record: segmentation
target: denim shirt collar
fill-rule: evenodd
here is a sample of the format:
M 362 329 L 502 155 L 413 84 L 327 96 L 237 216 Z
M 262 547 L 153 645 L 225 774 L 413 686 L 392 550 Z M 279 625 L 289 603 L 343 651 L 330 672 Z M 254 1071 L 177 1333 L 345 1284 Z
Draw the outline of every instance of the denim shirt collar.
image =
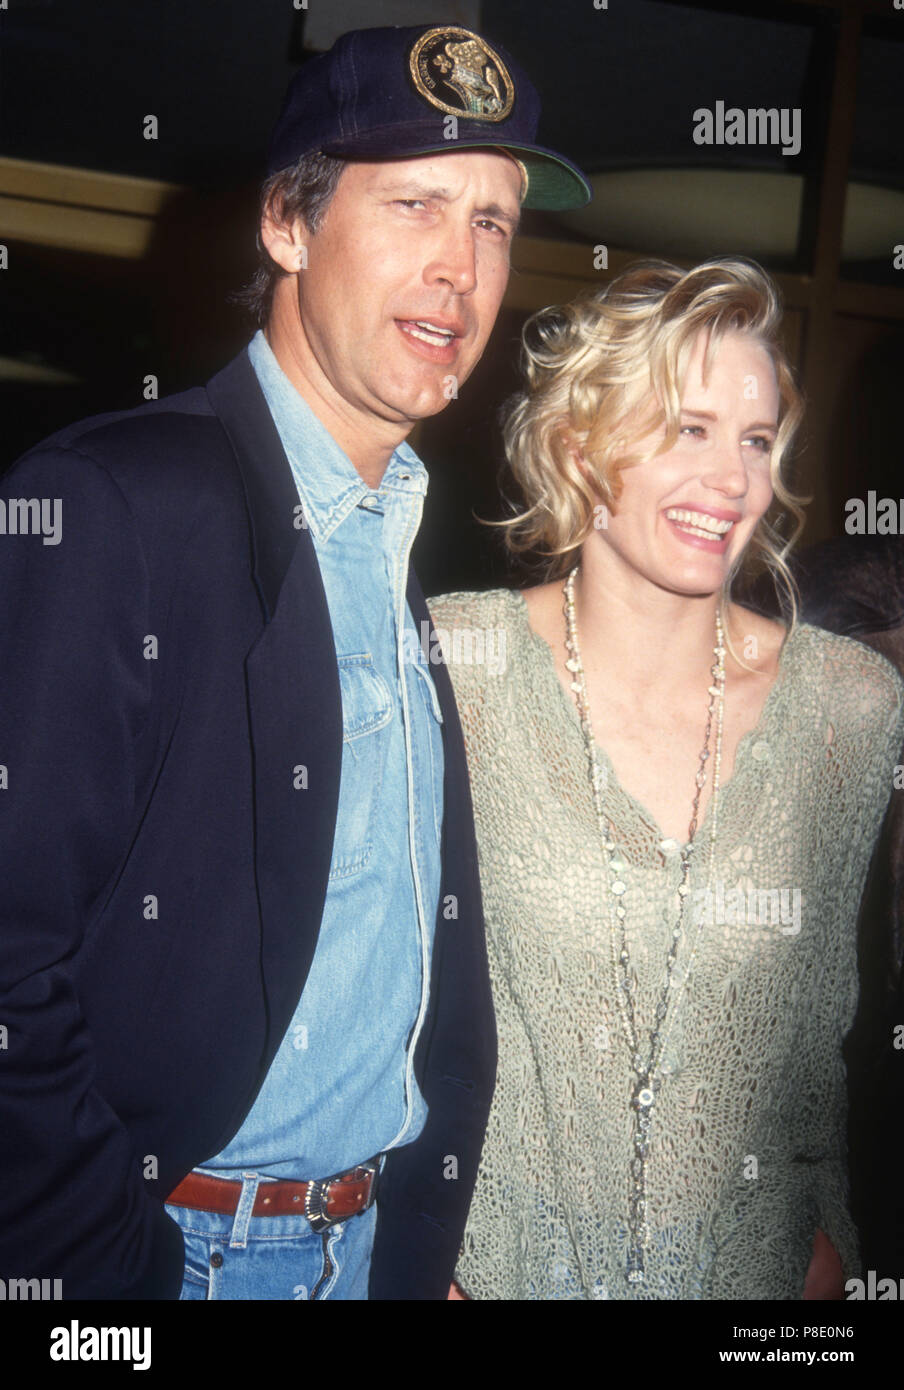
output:
M 262 331 L 258 330 L 248 347 L 248 354 L 284 446 L 301 499 L 305 520 L 316 542 L 324 544 L 351 512 L 367 498 L 371 499 L 370 510 L 379 511 L 387 491 L 424 496 L 427 490 L 428 472 L 417 454 L 403 441 L 393 453 L 377 490 L 369 488 L 344 452 L 282 370 Z

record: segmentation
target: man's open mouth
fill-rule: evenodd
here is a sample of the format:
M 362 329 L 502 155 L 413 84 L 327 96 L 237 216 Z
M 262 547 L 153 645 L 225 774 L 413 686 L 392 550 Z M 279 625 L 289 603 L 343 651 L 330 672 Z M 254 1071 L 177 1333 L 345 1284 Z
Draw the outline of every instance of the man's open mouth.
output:
M 413 321 L 397 320 L 403 331 L 420 340 L 433 346 L 442 347 L 450 345 L 457 335 L 450 329 L 443 328 L 429 321 Z

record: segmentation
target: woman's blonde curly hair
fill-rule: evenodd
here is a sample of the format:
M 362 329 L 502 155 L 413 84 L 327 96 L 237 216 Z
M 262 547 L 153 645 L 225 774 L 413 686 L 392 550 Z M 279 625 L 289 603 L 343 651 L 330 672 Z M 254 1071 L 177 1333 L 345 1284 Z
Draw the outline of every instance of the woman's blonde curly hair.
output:
M 526 505 L 502 523 L 507 546 L 514 555 L 530 551 L 545 556 L 545 578 L 560 578 L 575 564 L 580 547 L 599 521 L 601 503 L 615 512 L 623 469 L 672 448 L 679 437 L 681 397 L 694 342 L 701 330 L 707 332 L 704 378 L 725 332 L 748 332 L 766 349 L 774 366 L 780 399 L 779 426 L 769 462 L 774 499 L 726 580 L 721 597 L 724 608 L 737 575 L 767 568 L 772 574 L 785 617 L 792 628 L 797 620 L 798 594 L 786 560 L 804 525 L 804 498 L 794 495 L 783 476 L 783 464 L 804 410 L 781 339 L 782 306 L 776 285 L 762 268 L 747 258 L 715 258 L 687 271 L 664 261 L 645 261 L 629 268 L 605 287 L 582 296 L 568 305 L 540 310 L 526 322 L 522 338 L 522 364 L 527 387 L 507 404 L 503 429 L 508 460 Z M 665 438 L 642 453 L 639 441 L 665 424 Z M 791 534 L 785 538 L 778 528 L 784 513 L 792 518 Z M 579 458 L 588 466 L 589 479 L 579 466 Z

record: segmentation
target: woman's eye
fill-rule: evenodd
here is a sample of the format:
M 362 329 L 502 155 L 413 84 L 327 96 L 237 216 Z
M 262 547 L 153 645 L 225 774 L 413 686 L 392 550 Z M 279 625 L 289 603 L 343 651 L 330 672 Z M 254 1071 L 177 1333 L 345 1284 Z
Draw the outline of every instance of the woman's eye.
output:
M 752 444 L 762 453 L 767 454 L 771 452 L 772 446 L 772 440 L 764 436 L 752 436 L 747 442 Z
M 697 425 L 686 425 L 681 428 L 681 433 L 685 433 L 696 434 L 702 436 L 705 432 L 704 427 Z

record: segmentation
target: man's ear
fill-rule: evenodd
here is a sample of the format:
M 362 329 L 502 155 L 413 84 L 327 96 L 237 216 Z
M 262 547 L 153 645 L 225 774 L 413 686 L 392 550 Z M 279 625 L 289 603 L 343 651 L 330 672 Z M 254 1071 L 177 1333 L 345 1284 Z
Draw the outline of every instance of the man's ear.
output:
M 290 274 L 299 271 L 305 266 L 307 259 L 308 230 L 300 217 L 290 223 L 286 222 L 277 215 L 277 211 L 271 203 L 262 215 L 260 233 L 261 243 L 270 257 L 281 269 Z

